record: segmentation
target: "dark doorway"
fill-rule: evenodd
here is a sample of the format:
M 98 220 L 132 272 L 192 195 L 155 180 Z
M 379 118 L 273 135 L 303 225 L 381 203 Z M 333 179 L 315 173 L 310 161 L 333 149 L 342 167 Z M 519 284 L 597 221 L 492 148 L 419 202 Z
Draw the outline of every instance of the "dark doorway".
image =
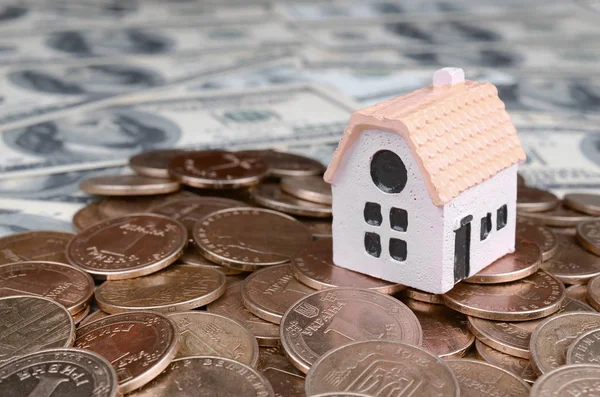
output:
M 471 223 L 473 217 L 470 215 L 461 220 L 461 225 L 459 229 L 455 231 L 455 242 L 454 265 L 454 279 L 455 283 L 469 276 L 470 268 L 470 252 L 471 230 Z

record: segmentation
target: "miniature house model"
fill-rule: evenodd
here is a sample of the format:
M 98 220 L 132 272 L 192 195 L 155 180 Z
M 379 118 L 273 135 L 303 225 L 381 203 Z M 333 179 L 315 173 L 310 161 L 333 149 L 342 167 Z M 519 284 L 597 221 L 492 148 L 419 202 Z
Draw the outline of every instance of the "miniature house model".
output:
M 433 75 L 433 85 L 358 111 L 353 114 L 324 177 L 333 187 L 333 258 L 335 265 L 433 293 L 445 293 L 459 281 L 476 273 L 503 255 L 514 251 L 515 239 L 517 164 L 526 158 L 513 125 L 495 86 L 486 82 L 465 81 L 462 69 L 444 67 Z

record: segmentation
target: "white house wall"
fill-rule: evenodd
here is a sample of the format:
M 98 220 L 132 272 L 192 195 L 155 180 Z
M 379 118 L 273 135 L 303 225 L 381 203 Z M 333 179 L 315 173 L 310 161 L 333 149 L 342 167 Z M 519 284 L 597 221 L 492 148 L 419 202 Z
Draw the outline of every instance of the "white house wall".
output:
M 442 268 L 443 210 L 432 203 L 419 168 L 410 150 L 401 136 L 392 132 L 371 130 L 363 132 L 346 153 L 332 181 L 333 197 L 333 241 L 334 261 L 337 265 L 377 277 L 428 291 L 440 291 L 444 272 Z M 371 157 L 378 151 L 385 149 L 393 151 L 401 158 L 406 167 L 408 176 L 406 186 L 400 193 L 390 194 L 379 190 L 372 180 L 370 174 Z M 389 211 L 392 206 L 404 209 L 408 212 L 408 227 L 406 232 L 391 230 L 389 220 Z M 373 226 L 366 223 L 363 216 L 364 207 L 366 202 L 380 203 L 383 220 L 381 226 Z M 388 240 L 392 237 L 407 241 L 407 259 L 403 262 L 397 261 L 389 256 Z M 378 233 L 381 239 L 381 256 L 377 259 L 366 252 L 364 246 L 364 236 L 367 231 Z

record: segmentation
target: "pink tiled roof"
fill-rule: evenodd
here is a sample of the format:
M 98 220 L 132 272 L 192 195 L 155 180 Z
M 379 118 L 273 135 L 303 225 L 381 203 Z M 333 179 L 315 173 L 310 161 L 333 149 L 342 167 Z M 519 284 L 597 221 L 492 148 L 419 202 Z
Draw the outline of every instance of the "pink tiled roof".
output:
M 389 130 L 400 134 L 410 147 L 422 173 L 433 203 L 441 206 L 464 191 L 490 178 L 502 170 L 526 159 L 514 126 L 499 97 L 496 87 L 492 84 L 467 80 L 463 83 L 438 87 L 430 86 L 358 111 L 353 114 L 324 177 L 325 181 L 331 182 L 340 164 L 346 150 L 350 148 L 362 131 L 373 129 Z

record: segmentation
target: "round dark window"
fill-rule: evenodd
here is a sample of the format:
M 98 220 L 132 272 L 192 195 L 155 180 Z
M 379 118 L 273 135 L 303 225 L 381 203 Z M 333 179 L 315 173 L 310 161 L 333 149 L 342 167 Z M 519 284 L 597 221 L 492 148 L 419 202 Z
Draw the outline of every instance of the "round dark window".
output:
M 381 150 L 374 155 L 371 161 L 370 171 L 372 180 L 379 189 L 387 193 L 398 193 L 402 191 L 406 184 L 407 180 L 407 171 L 405 166 L 400 157 L 393 152 L 388 150 Z

